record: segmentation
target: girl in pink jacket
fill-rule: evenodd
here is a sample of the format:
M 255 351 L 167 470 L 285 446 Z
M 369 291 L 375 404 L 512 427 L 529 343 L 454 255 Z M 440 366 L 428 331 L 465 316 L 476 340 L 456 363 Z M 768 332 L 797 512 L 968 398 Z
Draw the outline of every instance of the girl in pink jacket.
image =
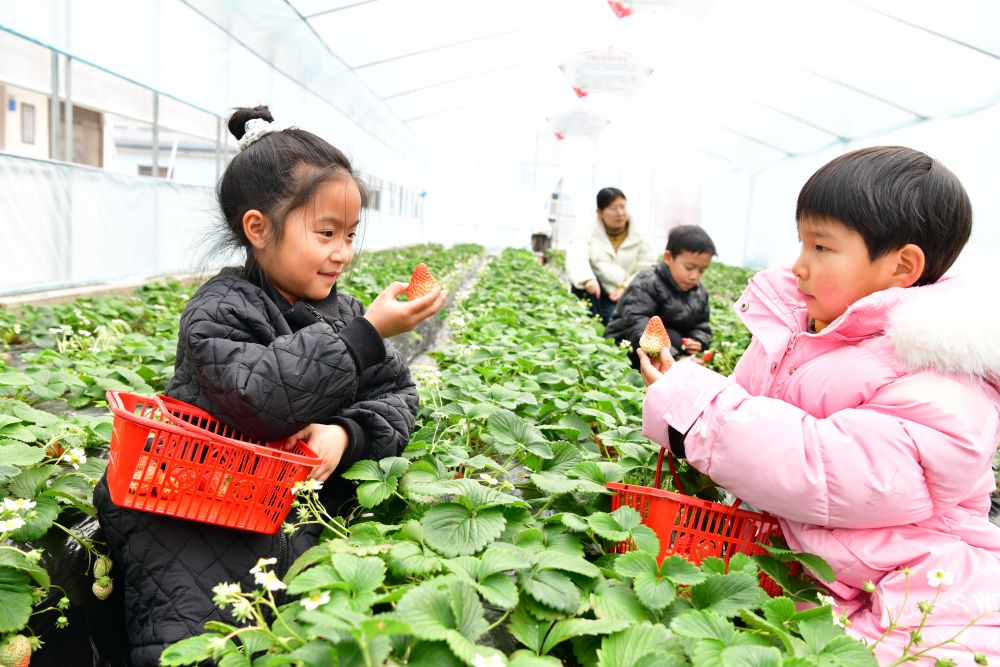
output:
M 760 271 L 734 307 L 754 338 L 730 378 L 690 362 L 673 363 L 668 353 L 653 361 L 638 351 L 648 391 L 644 404 L 644 433 L 747 502 L 778 517 L 790 548 L 817 554 L 830 563 L 838 577 L 830 587 L 837 615 L 850 619 L 849 632 L 875 646 L 880 663 L 889 664 L 907 651 L 928 664 L 945 657 L 965 666 L 1000 659 L 1000 528 L 988 522 L 989 495 L 996 485 L 991 466 L 1000 438 L 1000 326 L 991 289 L 944 275 L 971 235 L 971 205 L 963 187 L 951 171 L 921 152 L 901 147 L 874 147 L 842 155 L 813 174 L 800 193 L 795 217 L 802 250 L 792 267 Z M 910 645 L 910 631 L 922 623 L 921 601 L 935 601 L 916 645 Z

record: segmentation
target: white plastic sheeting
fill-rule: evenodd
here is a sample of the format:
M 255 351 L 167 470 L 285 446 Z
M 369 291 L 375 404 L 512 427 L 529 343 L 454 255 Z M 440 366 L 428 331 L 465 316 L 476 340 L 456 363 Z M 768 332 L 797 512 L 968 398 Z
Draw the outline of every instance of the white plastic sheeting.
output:
M 807 0 L 685 0 L 637 4 L 633 15 L 619 19 L 604 0 L 164 0 L 157 2 L 42 0 L 30 3 L 0 0 L 0 29 L 69 54 L 81 62 L 73 93 L 128 117 L 149 117 L 145 102 L 114 94 L 106 73 L 113 72 L 161 93 L 163 125 L 206 137 L 213 131 L 203 117 L 224 116 L 232 106 L 268 102 L 281 122 L 312 129 L 346 150 L 364 172 L 425 194 L 422 218 L 373 214 L 365 245 L 377 247 L 421 240 L 524 246 L 546 216 L 552 190 L 561 182 L 562 203 L 580 220 L 592 216 L 596 190 L 610 184 L 626 190 L 637 226 L 661 244 L 672 224 L 700 221 L 716 239 L 722 261 L 760 265 L 787 257 L 794 249 L 793 212 L 796 193 L 811 172 L 838 153 L 865 145 L 902 142 L 938 157 L 965 181 L 975 206 L 976 226 L 969 258 L 1000 245 L 1000 189 L 996 189 L 995 155 L 1000 154 L 1000 4 L 994 0 Z M 653 71 L 630 98 L 599 91 L 578 98 L 561 66 L 583 52 L 612 48 L 629 54 Z M 597 136 L 557 138 L 548 118 L 579 111 L 609 119 Z M 20 74 L 44 91 L 46 69 Z M 0 58 L 0 79 L 11 81 L 9 59 Z M 556 233 L 564 240 L 573 223 L 564 221 Z
M 203 242 L 214 205 L 209 188 L 178 185 L 165 181 L 113 174 L 98 169 L 40 160 L 32 160 L 0 154 L 0 207 L 5 216 L 0 253 L 1 294 L 79 284 L 125 281 L 157 274 L 192 271 L 205 259 Z

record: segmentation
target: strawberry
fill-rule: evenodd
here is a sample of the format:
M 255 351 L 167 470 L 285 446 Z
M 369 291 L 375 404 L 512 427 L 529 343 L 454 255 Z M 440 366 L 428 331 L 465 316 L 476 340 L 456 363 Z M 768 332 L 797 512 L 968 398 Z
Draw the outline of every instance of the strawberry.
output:
M 112 562 L 110 558 L 102 555 L 96 561 L 94 567 L 94 576 L 98 578 L 108 576 L 112 566 Z
M 10 637 L 4 645 L 0 649 L 0 664 L 9 667 L 28 667 L 30 663 L 32 652 L 31 644 L 29 638 L 23 635 L 18 634 Z
M 109 576 L 101 576 L 96 579 L 92 586 L 92 593 L 100 600 L 107 600 L 111 595 L 113 588 L 113 583 Z
M 655 362 L 659 359 L 661 350 L 665 348 L 669 349 L 671 344 L 667 333 L 663 323 L 659 316 L 653 316 L 649 321 L 639 341 L 640 346 L 651 360 Z
M 702 358 L 705 362 L 709 362 L 713 359 L 714 355 L 714 351 L 710 350 L 707 350 L 703 353 Z
M 412 301 L 425 295 L 438 285 L 437 281 L 431 274 L 426 264 L 420 263 L 415 268 L 409 284 L 406 290 L 407 301 Z

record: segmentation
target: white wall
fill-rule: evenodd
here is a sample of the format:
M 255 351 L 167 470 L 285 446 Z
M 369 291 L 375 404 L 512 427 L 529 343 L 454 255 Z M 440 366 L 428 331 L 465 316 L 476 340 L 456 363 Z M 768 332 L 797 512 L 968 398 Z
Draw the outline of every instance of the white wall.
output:
M 3 105 L 1 113 L 5 115 L 3 126 L 4 134 L 0 149 L 10 153 L 36 158 L 47 158 L 49 153 L 49 101 L 48 96 L 11 85 L 0 85 L 0 89 L 3 93 L 0 97 Z M 34 131 L 34 143 L 30 144 L 22 142 L 22 123 L 25 104 L 33 105 L 34 109 L 35 126 Z M 12 111 L 11 106 L 15 107 Z

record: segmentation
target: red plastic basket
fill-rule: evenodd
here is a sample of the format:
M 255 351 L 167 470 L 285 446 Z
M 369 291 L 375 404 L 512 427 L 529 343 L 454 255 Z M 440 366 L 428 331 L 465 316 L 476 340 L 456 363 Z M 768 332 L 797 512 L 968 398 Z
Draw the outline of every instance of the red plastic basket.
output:
M 292 486 L 306 478 L 310 470 L 322 461 L 300 440 L 289 450 L 272 447 L 246 437 L 195 407 L 167 397 L 145 397 L 124 392 L 108 391 L 107 399 L 114 416 L 107 477 L 112 501 L 119 506 L 223 526 L 263 533 L 275 533 L 287 515 L 293 502 Z
M 672 454 L 670 454 L 669 465 L 678 493 L 659 488 L 665 448 L 660 450 L 654 487 L 617 483 L 607 483 L 606 487 L 616 492 L 612 499 L 612 511 L 626 505 L 638 510 L 644 524 L 653 529 L 660 541 L 659 563 L 667 556 L 678 555 L 697 565 L 709 557 L 719 557 L 727 564 L 734 553 L 761 554 L 766 552 L 758 543 L 766 543 L 770 536 L 781 536 L 781 530 L 776 518 L 766 513 L 740 509 L 740 499 L 731 506 L 686 495 L 676 473 Z M 769 577 L 761 572 L 760 585 L 772 596 L 781 595 L 781 588 Z M 617 549 L 620 554 L 632 548 L 623 542 Z

